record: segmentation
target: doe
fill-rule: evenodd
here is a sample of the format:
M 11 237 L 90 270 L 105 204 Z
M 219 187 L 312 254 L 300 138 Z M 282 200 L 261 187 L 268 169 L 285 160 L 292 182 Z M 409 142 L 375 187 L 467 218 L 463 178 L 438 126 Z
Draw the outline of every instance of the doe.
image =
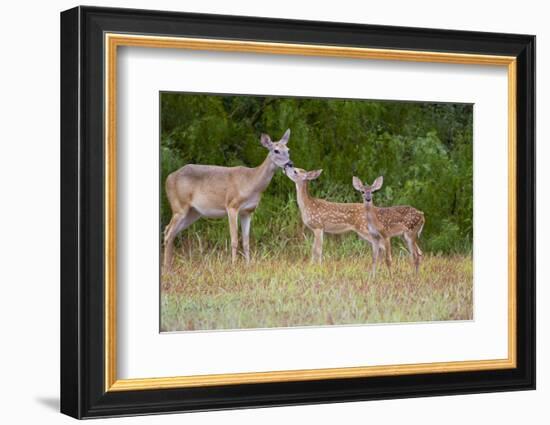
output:
M 164 269 L 169 270 L 171 266 L 173 253 L 173 243 L 176 235 L 201 217 L 216 218 L 228 217 L 232 251 L 232 262 L 236 261 L 238 246 L 238 223 L 239 217 L 242 231 L 242 241 L 246 262 L 250 261 L 249 237 L 252 214 L 258 206 L 263 192 L 268 186 L 277 169 L 290 166 L 290 151 L 287 146 L 290 135 L 289 128 L 278 142 L 273 142 L 268 134 L 261 134 L 260 142 L 269 152 L 262 164 L 254 168 L 241 166 L 229 167 L 189 164 L 170 174 L 166 180 L 166 192 L 172 211 L 172 217 L 164 232 Z

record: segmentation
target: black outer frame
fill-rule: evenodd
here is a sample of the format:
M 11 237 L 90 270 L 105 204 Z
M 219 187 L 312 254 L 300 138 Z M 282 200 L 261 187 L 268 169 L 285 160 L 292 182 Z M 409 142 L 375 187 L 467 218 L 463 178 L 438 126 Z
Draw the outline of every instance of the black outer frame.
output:
M 535 36 L 365 25 L 125 9 L 78 7 L 61 13 L 61 412 L 79 418 L 304 404 L 535 389 Z M 444 373 L 277 383 L 250 384 L 195 388 L 115 392 L 104 392 L 104 170 L 104 32 L 112 32 L 327 45 L 516 56 L 517 63 L 517 368 L 506 370 Z

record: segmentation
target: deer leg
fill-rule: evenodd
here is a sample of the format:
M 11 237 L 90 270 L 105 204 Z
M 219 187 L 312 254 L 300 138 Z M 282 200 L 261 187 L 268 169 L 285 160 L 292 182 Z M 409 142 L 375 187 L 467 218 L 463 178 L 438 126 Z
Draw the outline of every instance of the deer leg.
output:
M 321 229 L 315 229 L 313 230 L 314 234 L 314 242 L 313 247 L 312 260 L 313 262 L 317 261 L 317 262 L 321 263 L 322 259 L 322 255 L 323 235 L 323 230 Z
M 376 240 L 376 253 L 375 258 L 373 262 L 373 266 L 372 273 L 374 279 L 376 275 L 377 264 L 380 260 L 380 251 L 384 251 L 382 253 L 386 259 L 386 264 L 387 262 L 387 254 L 388 248 L 386 245 L 385 241 L 382 237 L 378 237 Z M 374 257 L 374 252 L 373 255 Z
M 419 269 L 419 266 L 423 256 L 423 252 L 422 252 L 415 239 L 414 243 L 416 250 L 417 254 L 415 268 L 416 266 L 416 271 L 418 274 Z
M 181 218 L 181 214 L 175 213 L 172 217 L 169 223 L 166 227 L 164 233 L 164 270 L 169 271 L 172 263 L 173 249 L 173 243 L 175 236 L 173 230 L 174 226 Z
M 414 256 L 416 252 L 416 249 L 413 243 L 412 243 L 410 235 L 408 233 L 404 233 L 401 235 L 403 240 L 404 241 L 407 248 L 407 250 L 411 256 L 411 261 Z
M 372 278 L 374 278 L 376 274 L 376 263 L 378 259 L 379 251 L 379 245 L 377 240 L 376 237 L 368 236 L 370 235 L 357 231 L 356 230 L 357 235 L 362 239 L 370 243 L 372 248 L 372 265 L 371 274 Z
M 423 253 L 418 244 L 416 240 L 416 237 L 413 238 L 415 248 L 417 253 L 417 256 L 422 257 L 423 255 Z
M 415 268 L 417 273 L 418 273 L 418 267 L 419 261 L 417 247 L 416 243 L 414 239 L 413 235 L 406 233 L 403 235 L 407 245 L 407 246 L 411 256 L 412 262 Z
M 418 245 L 416 238 L 417 238 L 417 235 L 413 234 L 412 241 L 415 248 L 416 255 L 415 260 L 415 265 L 416 273 L 420 272 L 419 271 L 419 267 L 421 259 L 422 259 L 423 253 L 419 246 Z
M 389 239 L 390 238 L 385 238 L 383 241 L 385 252 L 385 259 L 388 270 L 391 279 L 392 274 L 391 271 L 392 260 L 391 249 L 391 243 Z
M 423 254 L 423 253 L 419 246 L 417 242 L 418 237 L 419 238 L 424 226 L 425 222 L 424 218 L 423 217 L 419 226 L 418 226 L 413 235 L 413 240 L 416 250 L 419 262 Z
M 228 215 L 230 232 L 232 252 L 232 263 L 236 263 L 235 262 L 237 258 L 238 242 L 238 210 L 232 208 L 227 210 Z
M 240 216 L 241 229 L 242 235 L 242 241 L 246 262 L 248 264 L 250 260 L 249 241 L 249 237 L 250 227 L 252 215 L 251 213 L 242 213 Z
M 379 252 L 380 249 L 379 242 L 375 241 L 372 245 L 373 252 L 372 254 L 373 258 L 372 263 L 372 269 L 371 274 L 373 279 L 375 278 L 376 274 L 376 264 L 378 260 Z
M 169 271 L 172 265 L 173 249 L 173 245 L 176 235 L 197 220 L 201 216 L 198 212 L 188 207 L 179 213 L 175 213 L 165 230 L 164 243 L 165 247 L 164 254 L 164 266 L 165 270 Z

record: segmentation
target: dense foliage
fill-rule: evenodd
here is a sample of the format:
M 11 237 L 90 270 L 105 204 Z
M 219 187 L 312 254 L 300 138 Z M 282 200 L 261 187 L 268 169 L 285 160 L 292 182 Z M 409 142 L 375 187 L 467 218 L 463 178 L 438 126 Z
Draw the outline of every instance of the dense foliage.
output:
M 295 166 L 307 169 L 325 169 L 320 178 L 310 184 L 310 192 L 315 196 L 342 202 L 361 202 L 361 196 L 352 188 L 352 176 L 356 175 L 370 184 L 379 175 L 384 175 L 384 187 L 374 195 L 375 205 L 382 206 L 409 204 L 423 211 L 427 220 L 419 243 L 425 252 L 471 252 L 473 227 L 473 169 L 472 130 L 473 110 L 471 105 L 410 102 L 291 98 L 244 96 L 222 96 L 161 93 L 161 224 L 163 229 L 172 215 L 164 191 L 164 182 L 168 174 L 188 163 L 212 164 L 229 166 L 242 165 L 253 167 L 263 162 L 267 152 L 258 142 L 263 131 L 277 141 L 288 127 L 292 130 L 289 146 Z M 267 189 L 252 221 L 252 241 L 257 251 L 268 245 L 285 246 L 299 239 L 303 229 L 296 202 L 294 184 L 278 171 Z M 200 244 L 225 246 L 229 238 L 226 220 L 200 220 L 189 229 L 187 238 L 200 237 Z

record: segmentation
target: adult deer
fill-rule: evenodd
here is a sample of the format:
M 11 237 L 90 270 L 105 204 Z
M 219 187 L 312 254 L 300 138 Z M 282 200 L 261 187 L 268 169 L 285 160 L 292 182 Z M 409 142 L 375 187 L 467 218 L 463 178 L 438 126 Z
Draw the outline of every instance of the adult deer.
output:
M 189 164 L 170 174 L 166 180 L 166 192 L 172 211 L 172 217 L 164 232 L 164 266 L 167 271 L 171 268 L 173 253 L 173 243 L 176 235 L 201 217 L 218 218 L 228 216 L 232 250 L 232 262 L 236 261 L 238 245 L 238 223 L 239 217 L 242 231 L 242 241 L 246 262 L 250 261 L 249 236 L 252 214 L 258 205 L 263 191 L 267 188 L 276 170 L 290 165 L 290 151 L 287 146 L 290 135 L 289 128 L 278 142 L 273 142 L 268 134 L 261 134 L 260 142 L 269 152 L 266 158 L 260 166 L 251 168 L 241 166 L 229 167 Z
M 363 204 L 359 203 L 336 203 L 312 197 L 309 193 L 308 188 L 308 182 L 318 178 L 323 170 L 308 171 L 290 166 L 285 168 L 284 173 L 296 184 L 297 199 L 303 223 L 314 233 L 314 240 L 312 252 L 312 261 L 322 262 L 322 253 L 323 237 L 324 233 L 340 234 L 350 232 L 354 232 L 361 238 L 370 242 L 373 246 L 374 253 L 374 240 L 369 232 Z
M 380 250 L 385 251 L 385 258 L 388 269 L 391 275 L 391 266 L 392 260 L 390 238 L 397 236 L 401 236 L 405 241 L 412 258 L 416 272 L 418 272 L 420 261 L 423 254 L 418 245 L 417 240 L 422 231 L 425 222 L 424 213 L 410 206 L 396 206 L 384 208 L 374 206 L 372 194 L 383 186 L 383 176 L 378 177 L 370 186 L 362 183 L 360 178 L 353 176 L 353 185 L 355 189 L 362 193 L 364 202 L 364 213 L 367 219 L 369 233 L 375 242 L 374 245 L 373 276 L 376 272 L 376 264 Z

